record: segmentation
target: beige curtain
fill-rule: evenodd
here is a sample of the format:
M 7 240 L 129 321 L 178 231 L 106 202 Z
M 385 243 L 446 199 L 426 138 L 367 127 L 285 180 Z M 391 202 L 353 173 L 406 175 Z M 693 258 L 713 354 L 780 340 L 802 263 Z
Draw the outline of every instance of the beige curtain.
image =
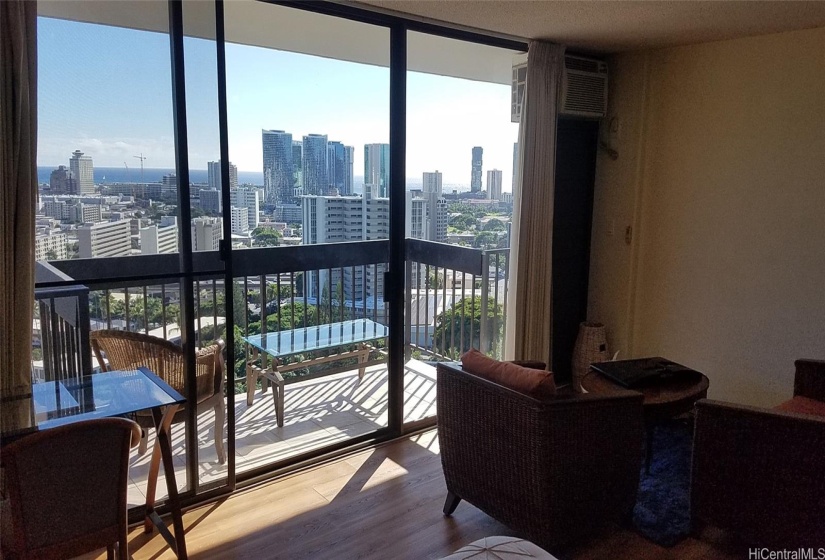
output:
M 505 357 L 509 359 L 551 361 L 552 309 L 551 290 L 552 268 L 552 240 L 557 118 L 565 51 L 564 46 L 535 41 L 529 43 L 527 81 L 520 123 L 518 180 L 514 188 L 514 208 L 511 238 L 510 289 L 508 296 L 507 334 L 505 342 Z
M 0 395 L 8 395 L 31 386 L 31 345 L 34 292 L 34 219 L 37 201 L 36 152 L 37 121 L 36 116 L 36 2 L 25 0 L 2 0 L 0 4 L 0 60 L 2 64 L 2 78 L 0 82 L 0 125 L 2 132 L 0 139 L 0 201 L 2 208 L 2 223 L 0 227 L 2 239 L 2 270 L 0 284 L 0 342 Z

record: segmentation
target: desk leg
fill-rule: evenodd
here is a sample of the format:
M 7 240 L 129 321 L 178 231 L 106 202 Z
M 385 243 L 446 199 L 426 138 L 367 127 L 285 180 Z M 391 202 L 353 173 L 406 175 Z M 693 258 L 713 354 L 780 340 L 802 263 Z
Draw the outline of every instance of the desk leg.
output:
M 168 405 L 163 413 L 159 408 L 151 409 L 156 430 L 156 439 L 151 462 L 147 488 L 146 517 L 144 524 L 145 533 L 151 532 L 153 525 L 157 526 L 162 535 L 180 560 L 187 558 L 182 517 L 173 463 L 171 445 L 171 422 L 180 405 Z M 157 513 L 154 507 L 160 459 L 163 461 L 164 471 L 167 486 L 168 500 L 173 519 L 174 535 L 173 537 Z

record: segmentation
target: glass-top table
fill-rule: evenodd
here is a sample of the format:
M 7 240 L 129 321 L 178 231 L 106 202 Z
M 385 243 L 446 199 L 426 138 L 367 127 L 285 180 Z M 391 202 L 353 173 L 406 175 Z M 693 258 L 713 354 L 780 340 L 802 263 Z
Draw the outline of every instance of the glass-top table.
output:
M 119 416 L 163 406 L 185 403 L 185 398 L 145 367 L 130 371 L 113 371 L 98 373 L 84 377 L 79 381 L 53 381 L 33 384 L 29 393 L 2 398 L 2 435 L 4 439 L 12 438 L 31 432 L 89 419 Z
M 242 339 L 259 350 L 277 358 L 305 352 L 323 350 L 353 344 L 368 342 L 386 337 L 388 333 L 388 327 L 368 319 L 358 319 L 346 321 L 245 337 Z
M 157 435 L 155 442 L 160 453 L 153 452 L 148 480 L 145 527 L 148 533 L 153 525 L 157 527 L 178 558 L 186 558 L 185 538 L 171 451 L 170 432 L 172 418 L 185 398 L 146 367 L 135 370 L 102 372 L 83 377 L 77 380 L 55 381 L 34 384 L 23 392 L 2 397 L 0 401 L 0 443 L 5 444 L 34 432 L 82 421 L 126 415 L 147 410 L 151 412 Z M 174 527 L 174 537 L 154 509 L 154 495 L 161 460 L 163 464 Z
M 256 385 L 259 378 L 265 378 L 272 383 L 277 425 L 284 426 L 284 379 L 281 374 L 287 371 L 351 357 L 358 357 L 359 382 L 363 377 L 370 351 L 369 342 L 388 337 L 388 327 L 367 318 L 346 321 L 243 337 L 244 341 L 253 347 L 252 359 L 247 362 L 246 378 L 247 388 L 247 405 L 252 405 Z M 356 349 L 308 359 L 300 362 L 284 365 L 280 363 L 280 359 L 299 354 L 355 345 Z M 274 358 L 272 365 L 268 367 L 263 364 L 257 365 L 260 351 Z

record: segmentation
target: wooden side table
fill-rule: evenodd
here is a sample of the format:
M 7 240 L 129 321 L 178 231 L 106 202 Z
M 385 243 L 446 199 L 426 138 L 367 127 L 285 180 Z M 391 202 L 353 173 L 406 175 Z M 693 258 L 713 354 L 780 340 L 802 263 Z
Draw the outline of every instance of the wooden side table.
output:
M 709 385 L 709 381 L 707 377 L 699 372 L 691 372 L 682 374 L 664 381 L 654 382 L 630 389 L 644 394 L 643 407 L 646 427 L 647 439 L 645 462 L 646 471 L 649 472 L 653 434 L 653 429 L 657 423 L 692 411 L 696 402 L 701 399 L 706 398 Z M 582 388 L 588 392 L 605 394 L 629 390 L 595 371 L 591 370 L 581 381 Z

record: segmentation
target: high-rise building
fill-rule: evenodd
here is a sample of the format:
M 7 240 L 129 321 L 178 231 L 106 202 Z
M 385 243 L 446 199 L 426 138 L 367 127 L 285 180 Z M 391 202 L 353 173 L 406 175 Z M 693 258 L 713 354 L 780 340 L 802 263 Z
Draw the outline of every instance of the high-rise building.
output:
M 203 211 L 207 213 L 216 215 L 221 213 L 222 206 L 221 201 L 221 192 L 214 188 L 200 190 L 199 197 L 199 204 Z
M 471 188 L 471 192 L 478 193 L 482 190 L 482 179 L 483 157 L 483 148 L 477 146 L 472 148 Z
M 302 173 L 303 175 L 302 166 L 302 142 L 293 140 L 292 145 L 293 180 L 293 188 L 297 190 L 303 187 Z
M 419 239 L 427 239 L 428 233 L 428 200 L 419 196 L 415 196 L 413 192 L 407 191 L 405 230 L 405 237 Z
M 221 181 L 221 160 L 216 161 L 211 161 L 207 163 L 208 179 L 208 187 L 214 189 L 221 191 L 222 182 Z M 237 166 L 229 162 L 229 178 L 230 188 L 236 188 L 238 184 Z
M 259 201 L 258 190 L 254 187 L 240 187 L 230 190 L 231 205 L 234 207 L 246 208 L 248 216 L 247 220 L 249 229 L 253 230 L 258 227 L 259 219 Z
M 512 179 L 511 192 L 515 192 L 516 187 L 516 183 L 518 175 L 518 144 L 519 143 L 515 142 L 513 148 L 513 168 Z
M 200 217 L 192 220 L 192 237 L 193 251 L 214 251 L 219 250 L 222 236 L 222 226 L 220 218 L 208 217 Z
M 352 196 L 348 197 L 336 196 L 306 196 L 302 198 L 303 210 L 303 225 L 302 232 L 304 244 L 333 243 L 379 239 L 387 239 L 389 235 L 389 199 Z M 330 285 L 334 290 L 340 285 L 344 299 L 364 303 L 353 306 L 358 309 L 368 308 L 373 305 L 382 297 L 384 264 L 344 270 L 343 275 L 341 269 L 325 270 L 310 273 L 307 282 L 307 292 L 310 298 L 319 298 L 328 297 Z
M 427 222 L 426 239 L 441 242 L 445 242 L 447 238 L 447 224 L 448 220 L 447 211 L 447 202 L 442 196 L 442 173 L 436 170 L 435 172 L 423 172 L 423 195 L 427 202 Z
M 233 206 L 230 208 L 231 216 L 231 221 L 232 233 L 242 235 L 248 233 L 250 230 L 248 219 L 248 210 L 244 207 L 239 207 Z
M 328 144 L 328 178 L 330 189 L 328 194 L 337 194 L 343 196 L 348 196 L 353 194 L 353 162 L 354 148 L 350 146 L 344 146 L 341 142 L 331 141 Z
M 68 259 L 67 250 L 67 244 L 68 240 L 66 234 L 62 233 L 58 230 L 49 228 L 42 228 L 37 231 L 35 239 L 35 260 L 40 261 L 63 260 Z
M 280 130 L 262 130 L 264 187 L 265 191 L 265 203 L 271 205 L 292 202 L 294 183 L 293 154 L 293 143 L 291 134 Z
M 344 191 L 340 194 L 348 196 L 354 194 L 354 146 L 344 146 L 345 151 L 344 162 Z
M 127 256 L 131 254 L 131 233 L 129 220 L 120 220 L 116 221 L 83 224 L 77 228 L 78 246 L 78 257 L 83 258 Z
M 154 224 L 139 230 L 141 254 L 161 254 L 176 253 L 178 250 L 178 229 L 176 224 L 160 225 Z
M 61 164 L 57 169 L 53 170 L 50 175 L 49 190 L 50 194 L 71 194 L 76 192 L 76 186 L 72 172 Z
M 364 193 L 367 191 L 366 185 L 372 185 L 372 195 L 381 198 L 387 198 L 389 195 L 390 173 L 390 165 L 389 144 L 368 144 L 364 146 L 364 180 L 365 186 Z
M 327 144 L 327 162 L 328 190 L 322 194 L 337 195 L 347 195 L 344 191 L 345 175 L 345 147 L 341 142 L 335 141 L 329 141 Z
M 502 171 L 497 169 L 493 169 L 487 171 L 487 198 L 493 200 L 500 200 L 502 192 Z
M 329 186 L 328 169 L 328 144 L 327 135 L 311 134 L 303 137 L 302 144 L 302 171 L 303 191 L 304 195 L 325 195 L 328 191 Z
M 94 193 L 95 189 L 94 184 L 94 177 L 93 162 L 91 156 L 84 156 L 82 151 L 77 150 L 72 153 L 70 161 L 70 169 L 74 182 L 74 190 L 73 194 L 83 194 Z
M 423 180 L 422 184 L 424 193 L 434 193 L 441 197 L 442 191 L 442 173 L 436 170 L 435 172 L 423 172 Z

